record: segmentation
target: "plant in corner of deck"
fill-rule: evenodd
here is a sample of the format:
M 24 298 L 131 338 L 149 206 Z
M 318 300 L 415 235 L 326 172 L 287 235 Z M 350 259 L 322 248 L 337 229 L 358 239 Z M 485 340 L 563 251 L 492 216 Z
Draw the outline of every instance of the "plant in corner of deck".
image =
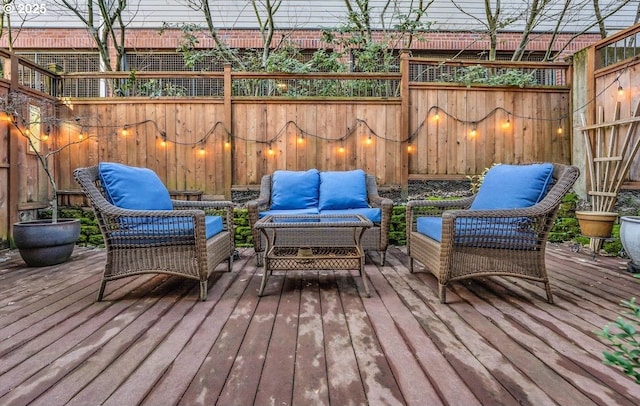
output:
M 48 161 L 50 157 L 73 145 L 86 141 L 91 136 L 61 144 L 50 150 L 46 142 L 51 132 L 63 121 L 56 116 L 56 107 L 54 101 L 37 99 L 18 92 L 11 92 L 5 97 L 0 99 L 0 112 L 4 113 L 11 127 L 27 140 L 29 152 L 35 155 L 48 180 L 52 195 L 50 202 L 52 209 L 52 217 L 51 222 L 56 223 L 58 219 L 57 194 L 57 185 Z
M 479 190 L 479 189 L 483 182 L 485 177 L 489 170 L 495 166 L 500 165 L 500 163 L 494 163 L 491 167 L 487 168 L 484 169 L 481 174 L 475 175 L 470 175 L 466 177 L 470 182 L 470 189 L 472 193 L 472 194 L 476 194 Z
M 627 309 L 612 323 L 606 325 L 598 335 L 609 343 L 613 350 L 612 352 L 607 351 L 603 351 L 603 364 L 620 367 L 626 375 L 635 380 L 636 384 L 640 384 L 640 306 L 636 302 L 636 298 L 633 297 L 629 300 L 623 300 L 620 305 Z M 640 275 L 635 275 L 636 278 L 640 278 Z

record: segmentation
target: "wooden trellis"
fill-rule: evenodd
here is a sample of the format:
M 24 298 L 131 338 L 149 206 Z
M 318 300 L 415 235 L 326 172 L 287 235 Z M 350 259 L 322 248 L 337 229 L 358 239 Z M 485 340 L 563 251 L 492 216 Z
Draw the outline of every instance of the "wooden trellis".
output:
M 605 121 L 603 106 L 598 107 L 597 124 L 587 125 L 584 115 L 582 117 L 583 125 L 581 129 L 584 137 L 586 152 L 586 163 L 590 186 L 588 192 L 590 199 L 592 210 L 597 211 L 609 212 L 613 210 L 621 186 L 627 175 L 632 162 L 640 146 L 640 137 L 636 136 L 637 124 L 640 120 L 640 100 L 636 105 L 631 117 L 622 119 L 620 117 L 621 104 L 617 101 L 612 121 Z
M 621 102 L 616 103 L 612 121 L 605 121 L 604 108 L 600 106 L 597 112 L 596 124 L 586 125 L 586 116 L 582 115 L 583 128 L 579 129 L 583 132 L 586 153 L 586 166 L 589 185 L 587 193 L 590 199 L 591 210 L 598 212 L 611 212 L 614 208 L 621 186 L 628 174 L 631 165 L 640 146 L 640 136 L 636 135 L 637 125 L 640 120 L 640 101 L 638 101 L 630 118 L 620 118 Z M 592 238 L 591 244 L 592 248 L 598 248 L 602 240 Z

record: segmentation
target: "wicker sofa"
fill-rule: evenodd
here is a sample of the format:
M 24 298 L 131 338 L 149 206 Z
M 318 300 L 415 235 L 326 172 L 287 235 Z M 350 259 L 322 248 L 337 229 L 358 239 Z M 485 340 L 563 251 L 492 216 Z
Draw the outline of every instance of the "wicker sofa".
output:
M 233 203 L 226 201 L 190 201 L 172 200 L 168 192 L 155 173 L 148 169 L 132 167 L 116 163 L 105 162 L 95 166 L 75 169 L 74 176 L 93 207 L 106 246 L 107 258 L 97 300 L 102 300 L 106 282 L 143 273 L 159 273 L 177 276 L 200 281 L 200 301 L 207 298 L 207 286 L 210 275 L 221 262 L 227 260 L 227 271 L 231 271 L 234 249 L 233 226 Z
M 249 220 L 252 231 L 257 264 L 262 266 L 265 243 L 260 233 L 254 226 L 259 219 L 269 214 L 342 214 L 353 213 L 362 214 L 373 222 L 374 226 L 366 231 L 362 239 L 363 250 L 374 250 L 379 252 L 381 263 L 384 264 L 389 235 L 389 230 L 393 201 L 379 196 L 375 177 L 361 170 L 343 171 L 321 171 L 311 169 L 307 171 L 276 171 L 271 175 L 263 176 L 259 195 L 257 199 L 247 202 Z M 302 246 L 314 245 L 318 246 L 339 245 L 350 239 L 349 235 L 336 234 L 335 229 L 319 230 L 315 229 L 313 235 L 307 233 L 306 238 L 300 238 L 300 233 L 290 233 L 282 232 L 278 234 L 278 240 L 293 246 Z
M 579 175 L 579 170 L 573 166 L 546 163 L 525 165 L 500 165 L 492 167 L 486 175 L 478 193 L 472 197 L 456 200 L 421 200 L 409 201 L 406 207 L 407 249 L 410 271 L 414 272 L 414 262 L 418 261 L 437 277 L 439 288 L 439 298 L 442 303 L 446 303 L 446 288 L 451 282 L 493 275 L 520 277 L 542 282 L 545 287 L 548 303 L 554 303 L 545 265 L 545 246 L 563 197 L 570 189 Z

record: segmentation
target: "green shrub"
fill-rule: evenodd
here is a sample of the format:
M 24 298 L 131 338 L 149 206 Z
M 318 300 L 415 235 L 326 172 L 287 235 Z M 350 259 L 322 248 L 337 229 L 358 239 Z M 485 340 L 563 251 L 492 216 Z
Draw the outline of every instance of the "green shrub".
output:
M 599 336 L 611 346 L 613 350 L 612 352 L 608 351 L 603 351 L 603 364 L 614 366 L 621 368 L 626 375 L 635 380 L 636 384 L 640 384 L 640 307 L 636 302 L 636 298 L 634 297 L 629 300 L 624 300 L 620 303 L 626 310 L 617 318 L 615 322 L 605 325 Z M 635 278 L 640 278 L 637 274 Z

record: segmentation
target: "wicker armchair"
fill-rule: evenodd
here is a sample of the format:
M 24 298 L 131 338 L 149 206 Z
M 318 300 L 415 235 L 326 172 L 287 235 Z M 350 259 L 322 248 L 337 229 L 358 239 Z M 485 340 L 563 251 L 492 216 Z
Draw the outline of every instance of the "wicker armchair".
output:
M 384 265 L 389 238 L 389 230 L 393 205 L 393 200 L 379 196 L 376 179 L 373 175 L 365 174 L 367 200 L 370 207 L 381 209 L 381 217 L 379 222 L 374 222 L 374 226 L 366 231 L 362 238 L 362 246 L 365 251 L 373 250 L 378 251 L 381 259 L 381 264 Z M 272 187 L 273 175 L 264 175 L 261 180 L 260 193 L 257 199 L 247 202 L 248 215 L 252 233 L 257 265 L 262 267 L 263 261 L 263 256 L 266 243 L 261 234 L 254 226 L 260 217 L 260 213 L 270 209 L 272 202 Z M 308 237 L 313 240 L 299 238 L 301 233 L 292 233 L 282 232 L 278 234 L 278 240 L 282 242 L 286 241 L 288 245 L 297 246 L 306 246 L 310 245 L 325 246 L 344 244 L 348 245 L 352 238 L 348 233 L 344 235 L 336 233 L 335 229 L 318 230 Z
M 190 201 L 170 200 L 174 210 L 142 210 L 124 209 L 111 204 L 107 199 L 99 174 L 99 166 L 79 168 L 74 171 L 74 176 L 86 195 L 95 212 L 107 251 L 107 257 L 102 281 L 98 294 L 97 301 L 102 300 L 106 282 L 130 276 L 147 273 L 156 273 L 172 275 L 200 281 L 200 300 L 206 300 L 208 278 L 214 270 L 222 261 L 227 260 L 227 271 L 231 271 L 234 248 L 232 203 L 225 201 Z M 222 230 L 207 239 L 204 222 L 214 218 Z M 214 212 L 220 216 L 208 216 L 209 212 Z
M 544 283 L 548 303 L 554 303 L 545 265 L 545 248 L 550 230 L 553 226 L 562 198 L 570 189 L 579 175 L 579 170 L 573 166 L 553 164 L 552 174 L 553 182 L 549 190 L 539 202 L 525 208 L 484 210 L 469 209 L 477 195 L 457 200 L 429 201 L 409 201 L 406 207 L 407 245 L 410 272 L 414 272 L 414 260 L 418 261 L 438 278 L 440 302 L 446 303 L 446 285 L 455 281 L 492 275 L 519 277 Z M 439 241 L 418 231 L 418 220 L 426 216 L 441 217 L 441 237 Z M 495 196 L 496 200 L 505 196 Z

